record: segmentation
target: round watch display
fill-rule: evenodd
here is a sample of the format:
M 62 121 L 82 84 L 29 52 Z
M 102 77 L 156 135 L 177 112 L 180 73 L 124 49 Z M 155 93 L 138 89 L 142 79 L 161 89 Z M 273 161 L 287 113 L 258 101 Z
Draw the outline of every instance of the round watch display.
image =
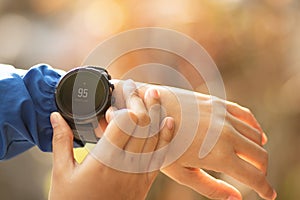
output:
M 91 123 L 94 124 L 95 119 L 99 119 L 99 117 L 103 116 L 108 108 L 111 104 L 111 97 L 113 86 L 109 81 L 110 80 L 110 76 L 106 70 L 102 68 L 98 67 L 86 66 L 88 67 L 82 67 L 76 68 L 70 71 L 64 76 L 60 80 L 56 88 L 55 97 L 56 103 L 58 110 L 62 115 L 68 122 L 73 129 L 77 129 L 77 125 L 78 126 Z

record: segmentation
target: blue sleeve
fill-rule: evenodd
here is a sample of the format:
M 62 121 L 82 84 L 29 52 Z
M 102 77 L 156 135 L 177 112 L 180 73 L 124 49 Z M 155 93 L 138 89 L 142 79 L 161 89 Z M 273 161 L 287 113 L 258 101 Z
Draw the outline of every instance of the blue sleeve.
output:
M 19 154 L 36 145 L 43 151 L 52 151 L 52 128 L 50 122 L 50 113 L 57 110 L 54 99 L 55 87 L 61 76 L 59 72 L 47 65 L 42 64 L 33 67 L 24 73 L 24 71 L 18 70 L 12 67 L 9 68 L 0 66 L 0 160 L 8 159 Z

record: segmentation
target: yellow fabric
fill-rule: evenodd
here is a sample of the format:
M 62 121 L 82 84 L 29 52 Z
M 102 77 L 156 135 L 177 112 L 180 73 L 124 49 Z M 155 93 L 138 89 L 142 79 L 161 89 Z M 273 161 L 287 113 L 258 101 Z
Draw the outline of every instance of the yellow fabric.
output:
M 83 162 L 83 161 L 90 151 L 95 145 L 96 144 L 86 144 L 84 147 L 80 148 L 74 148 L 74 157 L 75 159 L 79 164 Z

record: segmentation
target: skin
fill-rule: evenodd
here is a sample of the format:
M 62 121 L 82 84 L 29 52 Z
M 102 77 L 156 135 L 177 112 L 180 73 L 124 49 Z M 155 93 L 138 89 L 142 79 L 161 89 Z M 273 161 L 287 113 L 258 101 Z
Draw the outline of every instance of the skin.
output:
M 196 135 L 192 143 L 179 159 L 161 170 L 165 174 L 177 182 L 191 188 L 197 192 L 211 199 L 242 199 L 240 192 L 235 188 L 222 180 L 218 180 L 206 173 L 204 170 L 211 170 L 229 175 L 248 186 L 252 188 L 264 199 L 270 200 L 275 199 L 277 195 L 275 191 L 269 183 L 266 176 L 268 163 L 268 152 L 262 147 L 268 141 L 266 136 L 259 124 L 249 109 L 243 107 L 237 104 L 207 95 L 186 90 L 178 89 L 168 89 L 168 87 L 159 86 L 155 86 L 161 98 L 161 105 L 166 111 L 168 116 L 173 117 L 176 125 L 180 124 L 181 120 L 180 111 L 180 104 L 176 97 L 179 93 L 186 99 L 196 98 L 198 109 L 202 112 L 198 122 L 201 124 L 196 131 Z M 210 117 L 212 113 L 212 105 L 216 105 L 225 107 L 225 113 L 218 113 L 216 118 L 213 123 L 218 123 L 225 119 L 225 121 L 218 140 L 211 151 L 203 158 L 199 159 L 199 151 L 206 134 L 210 121 Z M 118 106 L 122 107 L 122 95 L 126 97 L 126 93 L 124 89 L 128 83 L 121 81 L 116 86 L 114 94 Z M 146 90 L 152 86 L 148 84 L 144 84 L 138 88 L 136 93 L 144 100 Z M 195 116 L 190 115 L 190 120 L 194 120 Z M 178 126 L 175 126 L 175 135 L 178 130 Z
M 107 199 L 117 200 L 144 199 L 159 170 L 143 173 L 129 173 L 110 168 L 97 160 L 90 154 L 86 158 L 81 164 L 76 163 L 73 154 L 73 135 L 71 129 L 58 112 L 53 112 L 50 118 L 54 130 L 53 139 L 53 162 L 52 181 L 49 196 L 49 200 L 56 200 Z M 160 132 L 154 136 L 146 139 L 136 138 L 123 132 L 116 124 L 122 122 L 123 117 L 115 118 L 115 116 L 125 115 L 130 117 L 135 124 L 141 126 L 149 123 L 149 115 L 147 108 L 159 103 L 159 97 L 155 91 L 153 96 L 149 91 L 144 102 L 135 94 L 130 95 L 126 101 L 129 109 L 118 110 L 111 108 L 107 111 L 106 116 L 107 126 L 103 136 L 107 138 L 112 143 L 125 151 L 133 152 L 137 153 L 152 152 L 167 145 L 171 141 L 174 134 L 174 120 L 169 117 L 163 119 Z M 127 159 L 125 155 L 122 159 Z M 105 152 L 109 154 L 114 152 Z M 133 132 L 137 131 L 133 128 Z M 101 146 L 101 143 L 96 144 Z M 149 163 L 154 161 L 150 160 Z
M 187 99 L 195 98 L 201 114 L 199 121 L 201 125 L 196 131 L 195 137 L 192 143 L 184 153 L 179 158 L 169 165 L 161 169 L 161 171 L 177 182 L 193 189 L 199 193 L 211 199 L 242 199 L 240 192 L 235 188 L 222 180 L 218 180 L 208 174 L 203 170 L 211 170 L 229 175 L 252 188 L 264 199 L 276 199 L 276 193 L 267 180 L 266 175 L 268 163 L 268 155 L 262 146 L 267 142 L 267 138 L 260 126 L 249 109 L 245 108 L 233 103 L 206 95 L 185 90 L 177 89 L 171 91 L 166 87 L 156 86 L 155 89 L 160 97 L 160 103 L 166 112 L 168 116 L 173 117 L 175 124 L 175 137 L 181 120 L 180 104 L 176 97 L 179 93 Z M 127 90 L 128 84 L 120 81 L 115 87 L 114 96 L 116 100 L 115 106 L 119 109 L 126 107 L 134 110 L 135 116 L 142 122 L 138 125 L 144 125 L 149 123 L 149 115 L 144 114 L 148 107 L 136 106 L 142 101 L 147 102 L 148 91 L 152 86 L 147 84 L 134 90 L 134 100 L 129 100 Z M 212 113 L 212 103 L 225 107 L 225 113 L 218 113 L 216 118 L 213 123 L 217 123 L 221 122 L 225 119 L 219 138 L 211 151 L 204 158 L 199 158 L 199 151 L 206 135 Z M 110 195 L 121 195 L 115 198 L 131 199 L 127 195 L 129 190 L 136 194 L 135 199 L 143 199 L 152 183 L 153 179 L 145 184 L 141 184 L 138 179 L 131 178 L 133 174 L 127 174 L 126 189 L 122 190 L 118 187 L 118 194 L 114 193 Z M 54 158 L 53 181 L 53 188 L 50 194 L 64 194 L 66 187 L 74 193 L 74 186 L 71 190 L 68 185 L 73 183 L 71 177 L 77 177 L 73 175 L 74 170 L 72 166 L 70 170 L 72 173 L 64 179 L 62 175 L 68 171 L 63 167 L 59 172 L 55 167 L 55 158 Z M 131 151 L 138 152 L 145 143 L 142 139 L 131 137 L 129 144 L 133 144 Z M 108 133 L 111 115 L 107 114 L 106 120 L 102 119 L 99 127 L 106 128 L 104 135 Z M 99 191 L 109 192 L 109 188 L 103 190 L 96 184 L 92 189 L 99 187 Z M 135 189 L 138 187 L 133 183 L 137 183 L 139 190 L 143 191 L 141 196 Z M 99 168 L 94 170 L 92 174 L 97 174 L 97 170 L 104 171 Z M 101 181 L 107 182 L 103 179 L 99 179 L 97 183 L 101 185 Z M 98 128 L 96 129 L 98 136 L 102 136 Z M 195 116 L 190 115 L 190 120 L 194 120 Z M 128 184 L 128 180 L 133 180 L 132 184 Z M 116 182 L 109 183 L 110 188 Z M 91 158 L 88 157 L 84 162 L 88 162 Z M 93 175 L 89 180 L 95 179 L 95 175 Z M 82 193 L 82 185 L 79 193 Z M 88 195 L 93 191 L 89 191 L 86 195 Z M 94 160 L 96 165 L 99 161 Z M 87 167 L 92 164 L 83 165 Z M 56 165 L 60 165 L 58 160 Z M 132 83 L 128 85 L 132 87 Z M 67 145 L 63 145 L 65 149 Z M 67 151 L 71 151 L 70 147 Z M 117 179 L 119 183 L 123 183 Z M 63 191 L 59 190 L 63 187 Z

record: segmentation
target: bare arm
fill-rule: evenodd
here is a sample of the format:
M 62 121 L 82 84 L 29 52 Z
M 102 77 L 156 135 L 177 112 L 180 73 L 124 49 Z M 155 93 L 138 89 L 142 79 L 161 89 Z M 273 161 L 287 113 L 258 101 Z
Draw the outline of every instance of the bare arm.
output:
M 276 193 L 267 181 L 266 174 L 268 163 L 268 155 L 266 151 L 262 146 L 266 143 L 266 137 L 253 115 L 248 109 L 231 102 L 203 94 L 181 89 L 162 86 L 155 86 L 158 90 L 161 97 L 161 105 L 166 115 L 173 117 L 175 121 L 175 137 L 170 145 L 165 164 L 162 172 L 181 184 L 185 185 L 210 198 L 221 199 L 233 197 L 241 200 L 241 194 L 232 186 L 220 180 L 215 179 L 206 173 L 203 169 L 221 172 L 229 175 L 252 188 L 264 199 L 275 199 Z M 120 107 L 124 106 L 121 96 L 124 94 L 123 82 L 119 82 L 116 87 L 115 93 L 116 101 L 116 105 Z M 152 85 L 142 83 L 138 89 L 138 93 L 143 99 L 145 91 Z

